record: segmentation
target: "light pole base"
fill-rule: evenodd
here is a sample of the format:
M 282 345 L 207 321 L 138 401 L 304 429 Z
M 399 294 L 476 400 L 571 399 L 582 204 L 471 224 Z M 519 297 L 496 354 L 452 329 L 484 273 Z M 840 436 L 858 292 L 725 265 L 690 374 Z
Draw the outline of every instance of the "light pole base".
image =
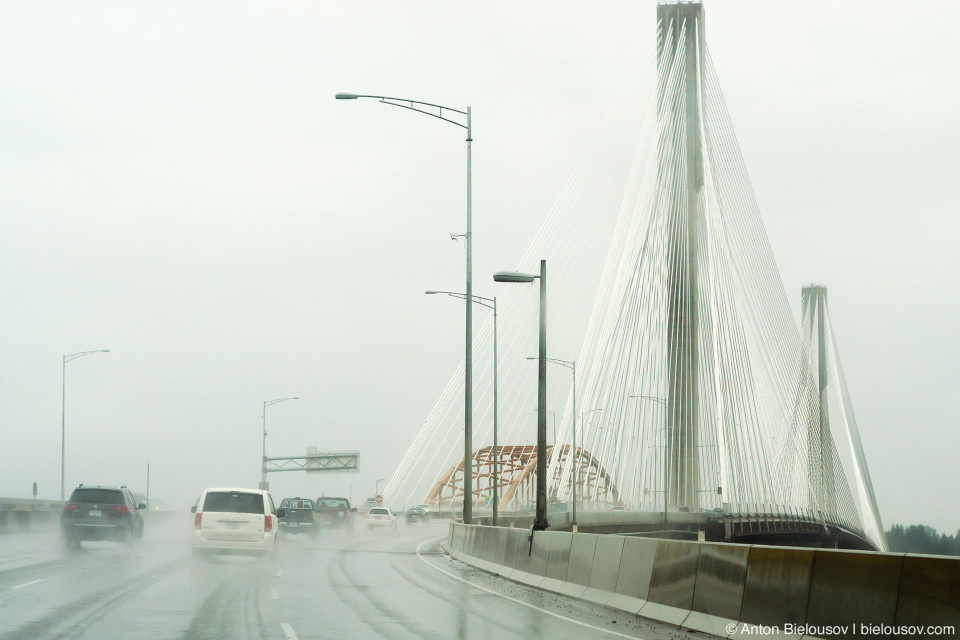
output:
M 549 528 L 549 524 L 545 522 L 535 522 L 532 527 L 533 531 L 544 531 Z
M 572 531 L 573 533 L 577 533 L 578 531 L 578 527 L 577 523 L 573 523 L 572 526 Z

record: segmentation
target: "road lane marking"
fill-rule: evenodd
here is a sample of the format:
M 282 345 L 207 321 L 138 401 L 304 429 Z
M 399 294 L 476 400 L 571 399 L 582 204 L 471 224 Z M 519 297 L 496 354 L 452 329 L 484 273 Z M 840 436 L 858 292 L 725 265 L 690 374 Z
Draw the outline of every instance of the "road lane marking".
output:
M 282 569 L 278 569 L 275 574 L 275 577 L 279 578 L 280 576 L 281 578 Z
M 279 600 L 279 592 L 277 588 L 272 588 L 272 599 L 275 600 Z
M 561 619 L 580 626 L 604 632 L 611 635 L 624 638 L 628 638 L 632 640 L 639 640 L 639 636 L 633 636 L 624 634 L 608 629 L 592 625 L 567 617 L 495 591 L 479 585 L 445 570 L 431 563 L 422 556 L 420 552 L 423 546 L 429 543 L 446 539 L 447 535 L 425 541 L 418 546 L 416 550 L 416 556 L 428 566 L 460 582 L 496 596 L 509 600 L 517 604 L 536 610 L 553 617 Z
M 45 581 L 45 579 L 39 579 L 33 581 L 14 586 L 10 587 L 9 590 L 17 590 L 29 586 L 40 583 Z
M 280 623 L 281 628 L 285 634 L 287 640 L 299 640 L 296 634 L 288 623 Z

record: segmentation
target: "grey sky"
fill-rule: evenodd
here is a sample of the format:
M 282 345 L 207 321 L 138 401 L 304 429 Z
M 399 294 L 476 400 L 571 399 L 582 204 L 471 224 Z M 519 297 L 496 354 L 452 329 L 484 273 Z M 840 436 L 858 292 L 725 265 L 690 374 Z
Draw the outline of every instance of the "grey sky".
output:
M 268 409 L 268 454 L 302 455 L 305 446 L 362 450 L 360 475 L 323 478 L 293 474 L 272 479 L 274 495 L 336 493 L 367 497 L 377 478 L 389 477 L 462 356 L 462 305 L 424 297 L 424 289 L 463 289 L 463 250 L 447 236 L 464 228 L 463 134 L 449 125 L 378 105 L 333 101 L 336 91 L 385 93 L 475 109 L 475 292 L 494 293 L 490 273 L 515 265 L 568 177 L 602 115 L 654 36 L 654 2 L 456 4 L 439 2 L 300 3 L 277 6 L 231 3 L 156 7 L 5 2 L 0 7 L 0 290 L 6 303 L 0 375 L 0 496 L 26 496 L 35 479 L 44 498 L 59 497 L 60 354 L 104 347 L 114 352 L 72 362 L 67 371 L 67 482 L 141 484 L 150 461 L 153 495 L 182 505 L 213 484 L 256 485 L 262 400 L 291 395 L 302 399 Z M 951 532 L 960 528 L 957 478 L 960 360 L 960 273 L 953 256 L 958 230 L 953 182 L 960 168 L 960 60 L 952 28 L 960 16 L 954 3 L 928 3 L 923 14 L 895 2 L 854 3 L 741 1 L 707 4 L 707 38 L 785 286 L 797 307 L 803 283 L 826 283 L 847 378 L 885 524 L 923 522 Z

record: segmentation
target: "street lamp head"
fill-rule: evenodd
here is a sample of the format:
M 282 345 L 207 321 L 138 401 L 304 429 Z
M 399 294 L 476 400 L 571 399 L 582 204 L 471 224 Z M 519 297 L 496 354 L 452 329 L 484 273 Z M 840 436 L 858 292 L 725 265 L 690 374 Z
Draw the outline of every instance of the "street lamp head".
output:
M 425 294 L 428 295 L 434 295 L 440 293 L 436 291 L 425 291 Z
M 337 93 L 335 97 L 338 100 L 353 100 L 359 97 L 357 94 L 349 93 Z
M 537 276 L 518 272 L 502 271 L 504 272 L 498 272 L 494 274 L 494 281 L 504 283 L 533 283 Z

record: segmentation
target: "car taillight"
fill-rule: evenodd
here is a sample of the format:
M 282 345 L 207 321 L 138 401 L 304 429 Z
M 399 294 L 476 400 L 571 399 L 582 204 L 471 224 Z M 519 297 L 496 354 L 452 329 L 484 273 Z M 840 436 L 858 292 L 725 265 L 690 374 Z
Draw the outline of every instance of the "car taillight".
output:
M 77 511 L 79 510 L 79 504 L 67 502 L 64 508 L 65 513 L 66 512 L 70 512 Z
M 199 513 L 195 513 L 195 520 L 194 522 L 196 530 L 201 528 L 202 517 L 202 513 L 198 512 Z
M 313 511 L 310 511 L 309 514 L 309 519 L 310 521 L 314 521 L 315 517 L 315 515 Z
M 125 515 L 131 513 L 128 507 L 124 505 L 116 505 L 112 507 L 112 511 L 116 512 L 122 515 Z
M 264 532 L 268 532 L 272 530 L 273 526 L 273 519 L 271 515 L 266 515 L 264 519 Z

